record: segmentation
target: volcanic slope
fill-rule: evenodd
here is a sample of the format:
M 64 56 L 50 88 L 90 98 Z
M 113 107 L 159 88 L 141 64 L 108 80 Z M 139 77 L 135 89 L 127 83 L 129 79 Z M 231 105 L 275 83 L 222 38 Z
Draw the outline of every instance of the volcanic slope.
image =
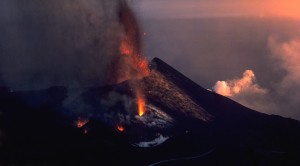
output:
M 146 99 L 146 113 L 142 116 L 137 115 L 135 96 L 129 86 L 130 80 L 116 85 L 101 87 L 94 87 L 82 89 L 71 89 L 67 87 L 53 87 L 43 90 L 13 92 L 8 88 L 0 88 L 0 165 L 100 165 L 106 162 L 110 165 L 128 164 L 133 165 L 300 165 L 300 122 L 295 120 L 273 115 L 267 115 L 247 108 L 229 99 L 201 87 L 158 58 L 154 58 L 151 63 L 151 72 L 149 76 L 138 81 Z M 88 119 L 87 123 L 79 129 L 75 123 L 79 118 Z M 122 125 L 124 131 L 117 130 Z

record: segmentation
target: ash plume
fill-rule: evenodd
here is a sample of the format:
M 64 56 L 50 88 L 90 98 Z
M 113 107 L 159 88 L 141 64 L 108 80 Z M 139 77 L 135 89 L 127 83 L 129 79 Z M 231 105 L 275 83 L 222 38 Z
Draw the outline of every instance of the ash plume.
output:
M 7 86 L 16 89 L 36 89 L 47 88 L 51 86 L 68 86 L 76 87 L 99 86 L 110 83 L 115 83 L 118 71 L 123 62 L 119 52 L 120 40 L 125 31 L 137 52 L 141 51 L 140 39 L 136 21 L 132 12 L 125 1 L 121 0 L 67 0 L 63 1 L 57 0 L 52 1 L 40 0 L 30 0 L 26 1 L 16 0 L 1 0 L 0 5 L 0 79 L 1 86 Z

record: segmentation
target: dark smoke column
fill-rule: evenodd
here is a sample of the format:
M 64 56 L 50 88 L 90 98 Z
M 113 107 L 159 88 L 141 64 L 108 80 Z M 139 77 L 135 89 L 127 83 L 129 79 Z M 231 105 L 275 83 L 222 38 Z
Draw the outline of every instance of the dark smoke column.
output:
M 15 90 L 23 89 L 28 90 L 48 88 L 52 86 L 80 87 L 101 86 L 108 83 L 108 78 L 114 75 L 114 70 L 111 65 L 120 57 L 119 52 L 120 35 L 123 30 L 119 20 L 119 13 L 121 4 L 121 0 L 28 0 L 24 1 L 20 0 L 0 0 L 0 87 L 5 86 L 10 87 Z
M 143 57 L 142 50 L 141 38 L 139 26 L 136 18 L 133 12 L 130 8 L 125 0 L 121 0 L 119 4 L 118 15 L 119 19 L 119 23 L 122 29 L 122 32 L 120 38 L 120 57 L 118 57 L 116 65 L 116 69 L 118 74 L 116 82 L 121 82 L 126 80 L 137 79 L 141 78 L 149 74 L 148 64 L 147 60 Z
M 120 3 L 119 7 L 119 11 L 118 16 L 119 14 L 119 21 L 120 23 L 123 27 L 125 35 L 126 41 L 132 46 L 134 53 L 139 55 L 142 53 L 141 42 L 140 29 L 136 18 L 133 12 L 129 7 L 126 1 L 127 0 L 121 0 Z

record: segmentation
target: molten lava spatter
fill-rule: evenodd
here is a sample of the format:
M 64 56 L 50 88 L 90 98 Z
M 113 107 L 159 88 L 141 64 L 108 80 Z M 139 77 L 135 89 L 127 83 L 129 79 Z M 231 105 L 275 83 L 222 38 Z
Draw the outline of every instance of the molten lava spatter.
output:
M 119 49 L 121 56 L 125 56 L 124 61 L 122 61 L 124 68 L 122 71 L 123 75 L 120 75 L 120 77 L 129 79 L 131 81 L 130 85 L 134 92 L 136 96 L 138 112 L 138 116 L 143 116 L 145 112 L 145 101 L 144 94 L 142 90 L 141 85 L 139 85 L 137 80 L 147 76 L 150 74 L 150 71 L 147 59 L 143 57 L 141 45 L 140 33 L 138 24 L 136 19 L 134 15 L 127 4 L 124 2 L 120 4 L 119 18 L 120 22 L 124 29 L 123 34 L 121 37 L 120 45 Z
M 143 94 L 140 93 L 142 92 L 138 91 L 136 95 L 137 101 L 138 114 L 139 116 L 143 116 L 144 115 L 146 111 L 145 106 L 145 100 Z
M 121 132 L 123 132 L 125 129 L 122 125 L 118 124 L 117 126 L 117 130 Z
M 126 55 L 131 56 L 129 55 L 134 55 L 134 51 L 133 51 L 134 49 L 130 43 L 124 39 L 121 41 L 120 47 L 120 51 L 121 55 Z
M 127 65 L 131 65 L 131 69 L 138 72 L 137 73 L 138 76 L 133 75 L 134 79 L 135 77 L 139 78 L 139 76 L 140 76 L 144 77 L 149 75 L 150 73 L 149 67 L 148 66 L 148 62 L 147 60 L 142 58 L 140 55 L 136 54 L 132 45 L 130 45 L 130 41 L 124 40 L 121 42 L 120 49 L 120 53 L 124 56 L 129 56 L 130 59 L 131 57 L 131 62 Z M 143 116 L 146 110 L 145 109 L 145 102 L 144 95 L 141 89 L 140 84 L 139 86 L 136 82 L 132 82 L 134 83 L 131 83 L 131 86 L 135 92 L 136 97 L 137 101 L 138 114 L 139 116 Z
M 81 128 L 89 122 L 89 120 L 87 119 L 82 118 L 78 118 L 78 120 L 76 122 L 76 126 L 79 128 Z
M 146 112 L 145 107 L 145 100 L 141 98 L 138 98 L 138 112 L 139 116 L 143 116 L 145 113 Z
M 128 70 L 133 70 L 131 71 L 127 71 L 130 73 L 135 73 L 137 74 L 133 74 L 132 77 L 142 76 L 143 77 L 148 76 L 150 73 L 148 61 L 134 48 L 134 44 L 126 37 L 124 37 L 120 44 L 120 54 L 123 56 L 127 56 L 128 59 L 129 57 L 129 61 L 127 63 L 128 67 L 129 66 Z

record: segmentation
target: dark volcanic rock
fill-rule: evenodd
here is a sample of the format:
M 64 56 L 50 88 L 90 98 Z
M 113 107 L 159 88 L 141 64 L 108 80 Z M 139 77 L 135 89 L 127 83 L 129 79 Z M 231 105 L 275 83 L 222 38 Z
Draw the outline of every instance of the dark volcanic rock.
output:
M 130 80 L 117 85 L 84 89 L 72 89 L 65 87 L 52 87 L 46 90 L 32 91 L 21 91 L 13 92 L 8 88 L 0 88 L 0 165 L 91 165 L 102 165 L 106 162 L 112 165 L 229 165 L 299 165 L 300 145 L 300 122 L 278 116 L 260 113 L 245 107 L 229 99 L 201 87 L 180 73 L 158 58 L 154 58 L 151 64 L 151 75 L 138 81 L 145 94 L 147 111 L 143 117 L 137 116 L 136 100 L 129 85 Z M 76 127 L 77 118 L 88 119 L 88 123 L 80 128 Z M 121 125 L 126 129 L 122 132 L 117 131 L 117 125 Z

